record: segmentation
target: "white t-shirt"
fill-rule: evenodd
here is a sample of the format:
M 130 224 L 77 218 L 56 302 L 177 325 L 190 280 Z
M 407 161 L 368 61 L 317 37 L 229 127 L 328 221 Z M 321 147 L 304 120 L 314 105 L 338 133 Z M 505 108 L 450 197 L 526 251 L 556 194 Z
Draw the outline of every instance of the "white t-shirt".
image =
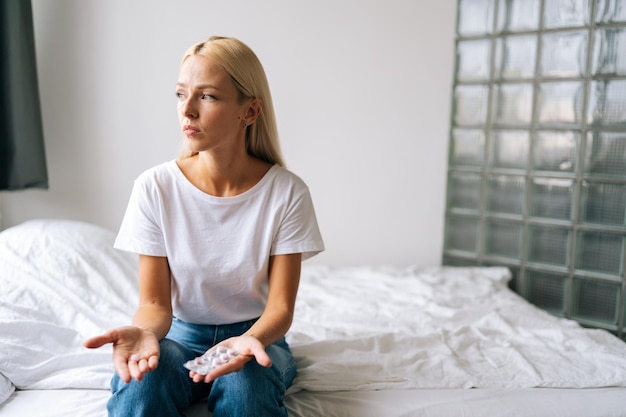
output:
M 232 197 L 218 197 L 207 194 L 194 186 L 184 175 L 175 161 L 169 161 L 146 171 L 137 178 L 115 244 L 116 248 L 141 254 L 167 257 L 172 274 L 172 299 L 174 315 L 183 321 L 200 324 L 228 324 L 260 317 L 267 301 L 269 256 L 302 252 L 303 261 L 325 249 L 318 225 L 308 187 L 300 178 L 275 164 L 255 186 L 243 193 Z

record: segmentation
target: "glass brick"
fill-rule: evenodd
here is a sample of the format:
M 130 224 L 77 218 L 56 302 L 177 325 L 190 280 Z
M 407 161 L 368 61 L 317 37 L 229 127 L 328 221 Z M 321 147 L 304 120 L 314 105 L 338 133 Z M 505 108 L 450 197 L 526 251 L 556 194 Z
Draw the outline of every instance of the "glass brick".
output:
M 528 227 L 528 237 L 527 260 L 531 262 L 542 263 L 567 267 L 568 265 L 568 257 L 570 242 L 570 229 L 557 227 L 532 225 Z
M 491 140 L 492 148 L 490 154 L 491 158 L 490 163 L 493 168 L 517 169 L 526 169 L 530 144 L 528 131 L 516 130 L 492 130 L 493 139 Z
M 482 182 L 481 175 L 477 174 L 461 172 L 453 172 L 449 174 L 448 183 L 448 190 L 447 203 L 449 208 L 458 208 L 478 210 L 480 209 L 481 201 L 481 186 Z
M 532 118 L 532 106 L 533 88 L 532 84 L 522 83 L 524 84 L 501 84 L 494 88 L 494 103 L 493 110 L 495 123 L 503 125 L 522 126 L 528 126 Z
M 624 4 L 623 0 L 596 0 L 596 22 L 602 24 L 607 23 L 626 22 L 626 4 Z
M 620 285 L 616 283 L 575 277 L 573 281 L 572 311 L 572 315 L 578 318 L 594 321 L 598 321 L 610 324 L 617 324 L 620 293 Z
M 595 29 L 594 36 L 592 70 L 592 75 L 600 75 L 621 76 L 626 75 L 626 28 L 614 28 L 610 29 Z
M 457 257 L 449 255 L 444 255 L 442 261 L 442 265 L 447 266 L 466 267 L 477 266 L 477 262 L 476 258 L 469 258 Z
M 576 125 L 581 122 L 581 115 L 582 97 L 583 86 L 582 82 L 546 82 L 539 85 L 539 95 L 537 103 L 538 120 L 543 126 L 558 125 L 563 125 L 567 126 Z
M 565 308 L 566 281 L 567 277 L 562 274 L 550 273 L 539 271 L 526 270 L 525 276 L 526 290 L 528 300 L 532 303 L 544 309 L 558 314 L 564 312 Z
M 476 247 L 479 224 L 479 219 L 470 217 L 448 215 L 446 220 L 445 237 L 445 246 L 447 250 L 457 250 L 469 252 L 476 252 Z
M 511 258 L 520 258 L 520 252 L 522 228 L 521 224 L 490 219 L 485 222 L 484 229 L 484 241 L 483 248 L 485 256 L 499 256 Z
M 566 27 L 587 25 L 589 21 L 591 6 L 591 0 L 544 0 L 544 18 L 543 27 L 549 29 Z
M 522 36 L 510 36 L 497 39 L 496 45 L 495 68 L 495 77 L 498 79 L 526 79 L 533 78 L 535 69 L 537 42 L 537 35 L 524 35 Z
M 590 82 L 589 93 L 589 99 L 588 122 L 594 125 L 626 127 L 626 80 L 598 80 Z
M 484 125 L 486 120 L 489 90 L 487 86 L 479 85 L 481 86 L 458 86 L 455 88 L 454 113 L 454 123 L 459 126 Z
M 621 275 L 622 270 L 623 246 L 623 236 L 619 234 L 613 233 L 589 231 L 579 231 L 577 235 L 577 247 L 576 268 L 594 272 L 598 272 L 616 275 Z
M 494 7 L 495 5 L 494 0 L 460 0 L 458 3 L 458 27 L 457 31 L 460 36 L 471 36 L 488 34 L 492 32 L 493 25 Z
M 450 165 L 456 167 L 460 166 L 480 168 L 483 164 L 485 149 L 485 135 L 483 130 L 473 129 L 453 129 L 451 136 L 450 157 Z
M 531 30 L 537 30 L 539 27 L 539 20 L 541 0 L 499 0 L 498 9 L 498 14 L 497 23 L 498 31 L 505 32 L 515 32 Z
M 547 33 L 542 35 L 541 40 L 542 46 L 540 68 L 540 74 L 545 77 L 581 77 L 585 75 L 587 54 L 587 41 L 588 35 L 587 31 Z
M 452 132 L 452 140 L 450 152 L 450 166 L 456 166 L 481 167 L 484 159 L 484 152 L 485 136 L 483 130 L 454 129 Z
M 583 222 L 615 226 L 626 226 L 626 184 L 603 183 L 599 182 L 583 181 L 581 185 L 580 212 L 580 217 Z
M 513 214 L 522 215 L 524 211 L 525 193 L 525 178 L 521 176 L 499 175 L 490 175 L 487 180 L 487 201 L 486 203 L 488 212 L 496 213 Z
M 576 165 L 578 145 L 580 134 L 576 132 L 558 131 L 540 131 L 535 134 L 533 148 L 533 169 L 543 171 L 566 172 L 574 172 Z
M 613 176 L 626 177 L 626 132 L 606 132 L 592 131 L 587 134 L 586 139 L 583 171 L 587 174 L 593 174 Z
M 479 40 L 459 41 L 457 45 L 457 72 L 456 76 L 458 81 L 464 82 L 471 81 L 488 81 L 490 77 L 491 47 L 491 40 L 487 39 L 481 39 Z
M 535 217 L 565 220 L 570 220 L 572 211 L 573 201 L 573 197 L 575 189 L 575 185 L 574 180 L 550 178 L 534 178 L 531 185 L 529 216 Z

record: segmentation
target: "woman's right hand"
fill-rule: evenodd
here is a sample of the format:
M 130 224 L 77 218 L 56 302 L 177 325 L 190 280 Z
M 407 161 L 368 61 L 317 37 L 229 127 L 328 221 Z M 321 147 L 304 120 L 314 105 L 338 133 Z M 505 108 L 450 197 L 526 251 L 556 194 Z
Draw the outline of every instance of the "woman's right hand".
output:
M 84 346 L 88 348 L 98 348 L 109 343 L 113 343 L 113 359 L 114 367 L 118 375 L 124 382 L 129 383 L 133 378 L 140 382 L 144 375 L 157 368 L 160 351 L 158 338 L 154 333 L 135 326 L 126 326 L 110 330 L 101 335 L 90 338 L 84 342 Z

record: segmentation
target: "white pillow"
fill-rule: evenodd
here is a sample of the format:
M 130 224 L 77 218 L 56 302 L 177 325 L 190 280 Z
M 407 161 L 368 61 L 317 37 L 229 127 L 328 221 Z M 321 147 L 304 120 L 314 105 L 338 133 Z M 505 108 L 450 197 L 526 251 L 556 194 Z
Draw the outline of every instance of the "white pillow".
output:
M 4 375 L 0 374 L 0 405 L 6 401 L 16 389 L 9 379 L 7 379 Z
M 114 233 L 95 225 L 67 220 L 32 220 L 0 232 L 0 343 L 0 372 L 19 389 L 108 388 L 113 371 L 110 346 L 92 351 L 83 347 L 83 341 L 112 327 L 129 324 L 138 299 L 138 289 L 136 280 L 137 256 L 113 249 Z

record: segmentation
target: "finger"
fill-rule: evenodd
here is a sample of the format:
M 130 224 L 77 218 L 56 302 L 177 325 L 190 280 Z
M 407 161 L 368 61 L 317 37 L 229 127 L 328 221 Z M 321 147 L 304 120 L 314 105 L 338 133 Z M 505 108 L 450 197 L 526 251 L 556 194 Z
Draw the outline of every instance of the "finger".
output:
M 153 355 L 148 358 L 148 366 L 150 370 L 154 370 L 157 368 L 159 360 L 159 356 L 157 355 Z
M 147 359 L 142 359 L 138 361 L 138 368 L 141 373 L 144 374 L 150 371 L 149 364 Z
M 113 343 L 113 341 L 110 334 L 106 333 L 104 334 L 93 337 L 90 338 L 84 341 L 83 345 L 87 348 L 98 348 L 108 343 Z
M 190 371 L 189 374 L 190 378 L 192 379 L 194 383 L 198 383 L 202 381 L 203 381 L 205 376 L 197 373 L 193 371 Z
M 220 366 L 211 371 L 206 375 L 205 375 L 203 379 L 205 383 L 209 383 L 213 381 L 219 377 L 233 372 L 239 371 L 242 368 L 236 368 L 231 364 L 227 365 Z
M 120 357 L 116 357 L 118 358 L 114 358 L 114 367 L 118 375 L 125 383 L 129 383 L 131 379 L 131 377 L 130 372 L 128 367 L 128 363 L 125 358 Z
M 204 378 L 204 382 L 208 383 L 216 379 L 221 376 L 231 373 L 240 371 L 243 367 L 252 357 L 244 355 L 239 355 L 225 364 L 219 366 L 211 370 Z
M 271 359 L 264 349 L 255 349 L 253 352 L 255 358 L 258 364 L 264 367 L 269 367 L 273 364 L 272 363 Z
M 206 378 L 208 378 L 208 375 L 199 374 L 193 371 L 190 371 L 189 374 L 190 378 L 192 379 L 194 383 L 198 383 L 203 382 L 207 383 L 211 382 L 211 380 Z
M 139 367 L 138 362 L 133 360 L 129 360 L 128 363 L 128 367 L 130 374 L 131 377 L 136 379 L 137 381 L 141 381 L 143 374 L 140 370 Z

